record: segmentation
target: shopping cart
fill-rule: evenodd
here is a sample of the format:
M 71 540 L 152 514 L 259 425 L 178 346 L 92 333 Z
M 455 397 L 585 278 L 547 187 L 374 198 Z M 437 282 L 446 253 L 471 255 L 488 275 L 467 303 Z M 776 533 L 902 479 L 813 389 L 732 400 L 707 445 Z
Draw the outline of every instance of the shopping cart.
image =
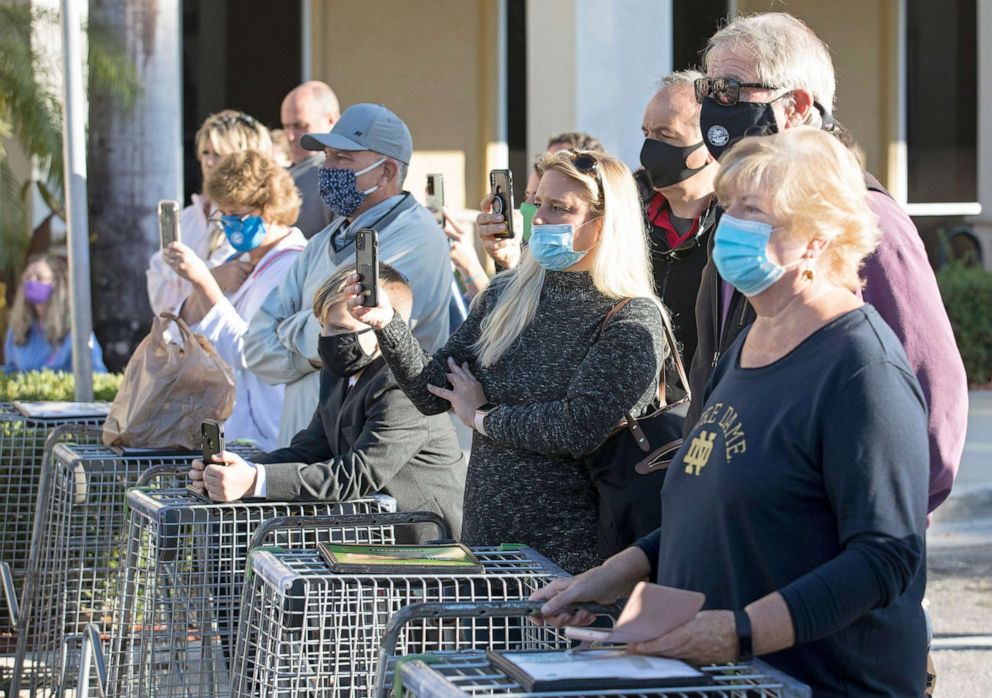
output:
M 60 443 L 73 427 L 59 427 L 51 432 L 39 482 L 29 565 L 18 615 L 18 638 L 10 695 L 17 695 L 17 690 L 27 690 L 31 696 L 51 696 L 58 685 L 66 637 L 80 635 L 88 623 L 93 622 L 105 633 L 109 626 L 116 575 L 125 549 L 122 538 L 126 490 L 138 483 L 144 471 L 151 469 L 143 483 L 159 486 L 179 486 L 184 483 L 192 460 L 201 456 L 198 452 L 116 448 L 99 445 Z M 250 458 L 257 453 L 253 448 L 231 446 L 230 450 Z M 78 664 L 78 658 L 68 657 L 69 667 Z
M 400 695 L 410 698 L 466 698 L 472 696 L 499 696 L 503 698 L 657 698 L 664 696 L 677 696 L 681 698 L 810 698 L 812 693 L 809 687 L 757 660 L 744 664 L 710 666 L 701 668 L 713 683 L 677 688 L 552 692 L 526 692 L 520 685 L 489 661 L 484 651 L 477 650 L 457 653 L 424 656 L 427 662 L 417 659 L 402 663 L 399 668 L 403 689 Z
M 369 575 L 332 573 L 320 554 L 314 551 L 256 550 L 251 557 L 232 671 L 232 695 L 242 698 L 369 696 L 373 690 L 380 640 L 390 616 L 409 604 L 428 601 L 449 602 L 526 599 L 532 592 L 566 573 L 531 548 L 515 545 L 472 549 L 482 564 L 482 573 L 391 574 Z M 442 619 L 404 628 L 397 641 L 396 650 L 406 654 L 423 651 L 483 646 L 529 648 L 568 646 L 566 641 L 556 629 L 534 625 L 521 618 L 497 621 L 481 617 L 454 622 Z
M 182 489 L 151 490 L 135 488 L 126 494 L 129 513 L 126 549 L 107 657 L 109 692 L 116 696 L 194 697 L 226 694 L 231 683 L 226 669 L 236 630 L 249 545 L 258 527 L 269 518 L 282 517 L 282 529 L 264 529 L 284 545 L 299 545 L 323 540 L 383 544 L 394 542 L 393 526 L 383 514 L 395 508 L 391 497 L 376 497 L 340 503 L 312 502 L 288 503 L 257 501 L 206 503 Z M 318 515 L 335 515 L 336 526 L 307 524 Z
M 37 491 L 47 435 L 55 428 L 61 426 L 69 427 L 60 431 L 60 438 L 67 441 L 86 442 L 99 440 L 99 427 L 105 419 L 107 406 L 90 403 L 59 403 L 58 416 L 44 416 L 55 414 L 45 409 L 50 403 L 20 402 L 16 404 L 0 403 L 0 509 L 4 513 L 0 525 L 0 560 L 9 565 L 13 588 L 17 595 L 23 595 L 23 581 L 27 571 Z M 14 652 L 16 640 L 12 630 L 17 618 L 0 614 L 0 655 Z

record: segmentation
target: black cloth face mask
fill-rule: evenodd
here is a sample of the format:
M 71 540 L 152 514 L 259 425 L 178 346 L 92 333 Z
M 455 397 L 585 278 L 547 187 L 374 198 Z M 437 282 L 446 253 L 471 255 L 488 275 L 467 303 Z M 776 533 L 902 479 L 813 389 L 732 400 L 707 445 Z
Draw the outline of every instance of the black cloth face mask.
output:
M 702 141 L 687 147 L 674 146 L 660 140 L 646 138 L 640 152 L 640 162 L 650 176 L 653 188 L 660 189 L 672 186 L 686 180 L 698 172 L 704 169 L 708 163 L 704 163 L 701 167 L 689 168 L 686 163 L 689 156 L 704 145 Z
M 350 376 L 365 368 L 374 361 L 374 357 L 367 354 L 359 342 L 358 335 L 372 331 L 372 327 L 358 332 L 346 333 L 328 336 L 320 336 L 318 342 L 318 354 L 325 369 L 335 376 L 340 377 Z
M 705 97 L 701 108 L 700 123 L 705 145 L 714 158 L 719 158 L 726 149 L 745 136 L 754 136 L 769 135 L 779 132 L 771 102 L 764 103 L 756 102 L 739 102 L 730 106 L 723 106 L 711 97 Z

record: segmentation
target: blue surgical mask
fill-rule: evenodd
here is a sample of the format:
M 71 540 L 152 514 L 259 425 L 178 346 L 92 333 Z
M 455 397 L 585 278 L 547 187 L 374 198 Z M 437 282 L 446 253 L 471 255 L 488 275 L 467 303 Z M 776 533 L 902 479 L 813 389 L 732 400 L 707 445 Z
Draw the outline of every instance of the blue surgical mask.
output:
M 356 170 L 345 168 L 333 168 L 319 167 L 318 175 L 319 196 L 323 201 L 335 214 L 350 218 L 369 195 L 378 189 L 378 184 L 363 191 L 357 189 L 357 177 L 371 171 L 385 162 L 386 158 L 382 158 L 376 162 L 360 170 Z
M 226 215 L 221 217 L 221 224 L 228 241 L 235 250 L 242 253 L 255 249 L 260 246 L 267 233 L 264 223 L 261 217 L 257 215 L 251 215 L 243 217 L 234 215 Z
M 575 227 L 571 224 L 532 224 L 529 245 L 530 252 L 534 259 L 545 269 L 549 271 L 562 271 L 572 266 L 584 258 L 589 250 L 575 251 L 573 247 Z M 591 220 L 579 225 L 587 225 Z
M 760 221 L 740 219 L 724 213 L 716 229 L 712 258 L 721 277 L 746 296 L 751 297 L 762 293 L 781 278 L 789 267 L 796 266 L 793 264 L 783 266 L 769 260 L 767 253 L 768 242 L 774 229 L 772 225 Z M 803 260 L 798 260 L 795 264 L 799 264 Z

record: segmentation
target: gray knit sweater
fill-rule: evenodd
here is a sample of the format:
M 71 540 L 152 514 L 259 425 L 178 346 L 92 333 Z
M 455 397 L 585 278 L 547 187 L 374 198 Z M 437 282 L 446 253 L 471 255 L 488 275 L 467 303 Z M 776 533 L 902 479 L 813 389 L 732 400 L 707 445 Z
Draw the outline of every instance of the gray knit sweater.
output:
M 492 367 L 480 368 L 471 345 L 479 338 L 481 320 L 489 313 L 506 284 L 504 278 L 496 279 L 478 300 L 468 318 L 436 355 L 425 354 L 398 315 L 377 334 L 383 353 L 401 388 L 424 414 L 444 413 L 451 405 L 427 391 L 426 384 L 446 386 L 446 358 L 451 356 L 460 364 L 466 361 L 495 409 L 484 419 L 489 438 L 474 432 L 464 500 L 463 540 L 467 545 L 528 544 L 574 574 L 601 562 L 596 550 L 597 493 L 581 458 L 598 447 L 628 411 L 639 415 L 655 396 L 664 347 L 661 313 L 650 299 L 635 298 L 616 314 L 596 341 L 592 341 L 614 301 L 596 290 L 588 273 L 547 272 L 536 316 L 517 341 Z

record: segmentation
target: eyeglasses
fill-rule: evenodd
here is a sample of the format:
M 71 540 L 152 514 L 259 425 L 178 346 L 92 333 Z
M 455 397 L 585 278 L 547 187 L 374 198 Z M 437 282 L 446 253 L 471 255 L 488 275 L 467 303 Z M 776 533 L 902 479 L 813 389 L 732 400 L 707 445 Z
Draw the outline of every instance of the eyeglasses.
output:
M 742 82 L 732 77 L 720 78 L 713 78 L 703 77 L 695 80 L 694 87 L 696 101 L 701 105 L 705 98 L 710 96 L 722 106 L 733 106 L 739 102 L 741 88 L 774 90 L 779 88 L 757 82 Z
M 595 155 L 587 151 L 577 151 L 572 148 L 566 151 L 576 169 L 582 173 L 595 178 L 598 186 L 600 198 L 603 196 L 603 185 L 599 168 L 599 162 Z

